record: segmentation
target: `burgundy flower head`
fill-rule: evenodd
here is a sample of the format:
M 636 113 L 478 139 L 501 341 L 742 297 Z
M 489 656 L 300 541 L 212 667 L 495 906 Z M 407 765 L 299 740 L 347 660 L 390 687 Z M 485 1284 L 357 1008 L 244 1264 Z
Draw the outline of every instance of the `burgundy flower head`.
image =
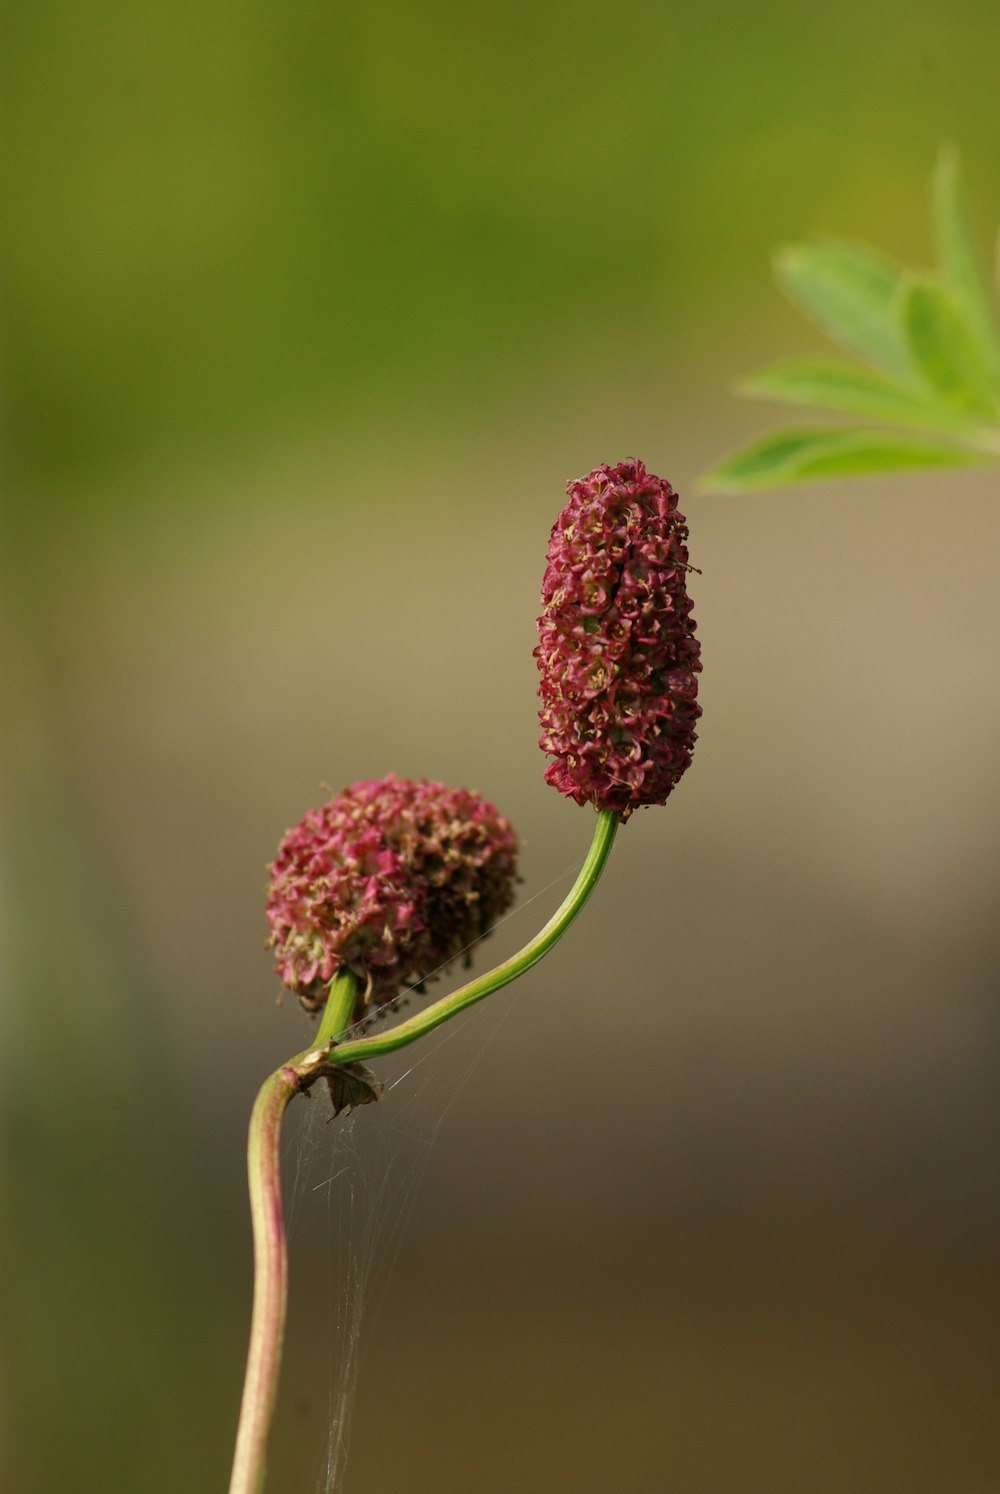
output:
M 686 588 L 688 566 L 687 529 L 672 486 L 634 459 L 614 467 L 602 466 L 567 486 L 569 500 L 552 529 L 542 592 L 543 613 L 538 620 L 540 641 L 534 652 L 541 675 L 540 746 L 555 759 L 544 772 L 546 781 L 581 805 L 589 801 L 599 810 L 617 810 L 625 819 L 638 806 L 663 804 L 691 761 L 700 709 L 696 701 L 700 654 Z
M 518 845 L 511 827 L 493 806 L 473 793 L 426 781 L 414 782 L 391 775 L 382 780 L 356 782 L 319 809 L 312 810 L 284 837 L 273 865 L 266 912 L 279 975 L 310 1012 L 324 1006 L 330 981 L 345 968 L 360 982 L 356 1019 L 369 1003 L 391 1001 L 405 985 L 419 984 L 485 934 L 512 902 Z

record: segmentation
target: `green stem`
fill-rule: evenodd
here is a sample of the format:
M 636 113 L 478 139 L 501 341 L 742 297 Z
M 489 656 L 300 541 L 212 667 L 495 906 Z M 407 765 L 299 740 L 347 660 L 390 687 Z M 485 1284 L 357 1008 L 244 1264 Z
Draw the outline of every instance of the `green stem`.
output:
M 600 811 L 590 850 L 573 887 L 560 907 L 536 937 L 517 954 L 448 996 L 442 998 L 413 1017 L 377 1035 L 345 1041 L 332 1049 L 327 1060 L 332 1063 L 347 1063 L 373 1058 L 396 1050 L 418 1039 L 457 1013 L 511 982 L 538 962 L 564 934 L 584 906 L 600 876 L 614 841 L 620 819 L 616 811 Z
M 322 1044 L 336 1042 L 351 1025 L 357 989 L 353 976 L 342 972 L 332 983 L 314 1047 L 294 1057 L 271 1075 L 262 1085 L 252 1111 L 248 1139 L 248 1176 L 254 1248 L 254 1291 L 249 1349 L 229 1494 L 258 1494 L 264 1483 L 267 1439 L 274 1407 L 282 1350 L 287 1298 L 287 1245 L 283 1221 L 279 1150 L 281 1125 L 286 1106 L 296 1093 L 307 1088 L 320 1071 L 315 1050 Z
M 320 1048 L 331 1043 L 338 1043 L 351 1026 L 357 994 L 357 983 L 355 977 L 348 972 L 342 970 L 331 983 L 329 993 L 312 1048 Z
M 229 1494 L 260 1494 L 264 1481 L 267 1438 L 273 1413 L 282 1349 L 287 1297 L 287 1247 L 282 1215 L 279 1145 L 282 1117 L 292 1096 L 305 1089 L 333 1063 L 344 1064 L 385 1054 L 411 1043 L 462 1010 L 516 979 L 540 960 L 563 935 L 580 912 L 597 883 L 614 841 L 620 819 L 617 812 L 601 811 L 586 860 L 570 893 L 539 934 L 514 956 L 412 1018 L 377 1036 L 343 1041 L 354 1012 L 357 988 L 354 977 L 343 972 L 333 981 L 314 1044 L 275 1071 L 262 1085 L 251 1115 L 248 1143 L 248 1170 L 254 1246 L 254 1294 L 249 1351 Z

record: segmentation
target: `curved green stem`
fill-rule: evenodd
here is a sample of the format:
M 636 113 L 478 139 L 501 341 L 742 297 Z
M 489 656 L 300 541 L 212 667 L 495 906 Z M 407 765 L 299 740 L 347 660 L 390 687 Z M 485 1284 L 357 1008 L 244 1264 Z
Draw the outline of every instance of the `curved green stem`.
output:
M 306 1089 L 321 1070 L 314 1047 L 292 1058 L 264 1081 L 253 1107 L 248 1134 L 248 1175 L 254 1250 L 254 1291 L 249 1349 L 229 1494 L 259 1494 L 264 1482 L 267 1439 L 273 1412 L 282 1350 L 287 1298 L 287 1245 L 283 1221 L 279 1144 L 282 1118 L 288 1103 L 297 1092 Z M 318 1034 L 320 1043 L 336 1042 L 348 1028 L 354 1009 L 357 984 L 351 975 L 341 973 L 332 983 Z
M 614 841 L 621 818 L 616 811 L 600 811 L 591 847 L 575 884 L 560 907 L 536 937 L 518 953 L 485 974 L 429 1006 L 420 1013 L 380 1034 L 346 1041 L 334 1047 L 328 1056 L 329 1063 L 346 1063 L 373 1058 L 396 1050 L 418 1039 L 457 1013 L 511 982 L 538 962 L 564 934 L 584 906 L 600 876 Z
M 376 1036 L 344 1041 L 356 1005 L 355 977 L 343 972 L 333 981 L 314 1044 L 275 1071 L 262 1085 L 251 1115 L 248 1143 L 248 1170 L 254 1245 L 254 1294 L 249 1351 L 229 1494 L 259 1494 L 263 1487 L 267 1439 L 274 1406 L 282 1348 L 287 1298 L 287 1247 L 282 1215 L 279 1145 L 282 1119 L 290 1099 L 335 1065 L 387 1054 L 412 1042 L 461 1011 L 517 978 L 540 960 L 564 934 L 587 901 L 603 870 L 621 820 L 616 811 L 601 811 L 591 846 L 571 892 L 537 936 L 514 956 L 417 1015 Z

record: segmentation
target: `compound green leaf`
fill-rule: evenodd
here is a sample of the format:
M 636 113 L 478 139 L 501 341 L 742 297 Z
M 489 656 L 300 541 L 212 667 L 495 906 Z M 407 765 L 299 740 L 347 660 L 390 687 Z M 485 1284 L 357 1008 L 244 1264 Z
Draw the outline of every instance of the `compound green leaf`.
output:
M 959 412 L 954 412 L 912 385 L 903 385 L 872 369 L 831 359 L 799 359 L 785 361 L 754 373 L 739 386 L 739 392 L 749 396 L 810 405 L 872 418 L 931 428 L 961 429 L 967 423 Z
M 995 389 L 1000 389 L 1000 337 L 997 326 L 996 312 L 973 238 L 961 188 L 958 156 L 954 149 L 944 148 L 940 153 L 932 181 L 932 218 L 942 279 L 962 305 L 967 317 L 971 334 L 979 344 L 981 360 L 989 372 Z
M 720 492 L 750 492 L 812 480 L 884 474 L 910 470 L 977 465 L 989 460 L 985 455 L 932 439 L 895 432 L 855 428 L 806 429 L 772 433 L 724 460 L 702 481 L 702 488 Z
M 952 409 L 989 420 L 997 414 L 997 395 L 992 373 L 985 356 L 981 339 L 971 321 L 965 304 L 946 284 L 930 277 L 911 277 L 902 288 L 899 305 L 899 318 L 913 368 L 931 397 Z
M 787 294 L 811 320 L 842 346 L 890 372 L 905 376 L 908 371 L 906 353 L 895 312 L 904 271 L 898 264 L 863 244 L 824 238 L 782 248 L 775 260 L 777 279 Z

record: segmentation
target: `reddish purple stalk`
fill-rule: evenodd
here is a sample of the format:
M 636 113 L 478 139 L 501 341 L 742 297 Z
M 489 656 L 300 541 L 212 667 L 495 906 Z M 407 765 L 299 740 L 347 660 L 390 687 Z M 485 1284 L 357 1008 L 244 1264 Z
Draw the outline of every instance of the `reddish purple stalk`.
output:
M 283 1220 L 279 1149 L 282 1116 L 290 1100 L 302 1087 L 302 1078 L 292 1061 L 274 1072 L 262 1086 L 254 1106 L 249 1127 L 248 1170 L 254 1249 L 254 1290 L 250 1341 L 240 1416 L 229 1494 L 257 1494 L 263 1486 L 267 1440 L 278 1384 L 287 1299 L 287 1245 Z

